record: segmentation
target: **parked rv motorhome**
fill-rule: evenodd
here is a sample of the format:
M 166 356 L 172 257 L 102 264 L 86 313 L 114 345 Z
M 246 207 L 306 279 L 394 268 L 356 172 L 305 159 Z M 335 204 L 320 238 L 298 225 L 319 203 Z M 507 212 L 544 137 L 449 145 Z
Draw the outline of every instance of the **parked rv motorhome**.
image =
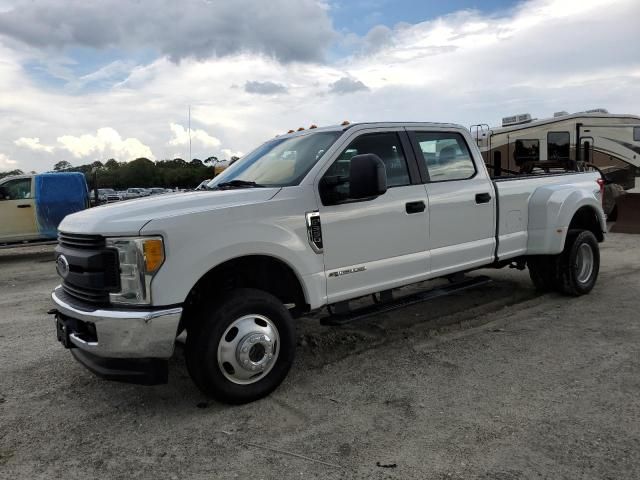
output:
M 502 127 L 492 128 L 485 124 L 475 125 L 471 128 L 491 175 L 495 177 L 561 170 L 582 170 L 594 164 L 605 175 L 608 182 L 604 207 L 607 214 L 612 213 L 616 199 L 622 191 L 634 188 L 636 179 L 640 174 L 640 116 L 610 114 L 603 108 L 576 113 L 558 112 L 551 118 L 539 120 L 531 118 L 531 114 L 521 114 L 503 118 Z

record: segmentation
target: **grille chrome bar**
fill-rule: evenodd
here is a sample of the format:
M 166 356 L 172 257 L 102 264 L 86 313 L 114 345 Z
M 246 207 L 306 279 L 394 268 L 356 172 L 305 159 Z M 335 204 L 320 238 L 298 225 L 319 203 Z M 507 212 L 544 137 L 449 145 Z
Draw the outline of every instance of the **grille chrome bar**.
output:
M 99 235 L 85 235 L 60 232 L 58 236 L 58 240 L 60 245 L 70 248 L 91 249 L 100 249 L 105 247 L 105 238 Z

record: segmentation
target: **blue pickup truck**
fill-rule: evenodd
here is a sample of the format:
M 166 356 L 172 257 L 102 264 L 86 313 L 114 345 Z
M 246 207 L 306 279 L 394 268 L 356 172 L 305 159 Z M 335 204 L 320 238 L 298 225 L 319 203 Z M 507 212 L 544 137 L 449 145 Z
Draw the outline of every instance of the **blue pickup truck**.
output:
M 57 228 L 59 224 L 66 215 L 86 209 L 89 205 L 89 199 L 88 190 L 84 175 L 80 173 L 65 173 L 61 172 L 30 175 L 13 176 L 0 179 L 0 244 L 4 244 L 52 239 L 57 238 Z

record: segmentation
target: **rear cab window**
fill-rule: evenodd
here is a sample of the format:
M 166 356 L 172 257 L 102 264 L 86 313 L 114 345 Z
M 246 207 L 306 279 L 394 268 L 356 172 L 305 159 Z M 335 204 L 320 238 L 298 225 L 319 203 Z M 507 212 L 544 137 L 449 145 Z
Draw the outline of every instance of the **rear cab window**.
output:
M 436 182 L 469 179 L 476 175 L 476 167 L 467 144 L 462 135 L 456 132 L 427 132 L 415 131 L 414 135 L 419 148 L 418 156 L 422 155 L 422 159 L 418 158 L 418 161 L 422 160 L 427 171 L 430 182 Z

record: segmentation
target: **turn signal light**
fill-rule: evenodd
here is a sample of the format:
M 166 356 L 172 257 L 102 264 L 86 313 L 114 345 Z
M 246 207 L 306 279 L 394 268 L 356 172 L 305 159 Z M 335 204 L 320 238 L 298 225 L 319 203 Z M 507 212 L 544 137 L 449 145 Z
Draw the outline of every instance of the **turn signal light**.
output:
M 152 273 L 158 270 L 164 261 L 164 254 L 162 241 L 159 239 L 149 239 L 144 241 L 143 245 L 143 249 L 146 273 Z

